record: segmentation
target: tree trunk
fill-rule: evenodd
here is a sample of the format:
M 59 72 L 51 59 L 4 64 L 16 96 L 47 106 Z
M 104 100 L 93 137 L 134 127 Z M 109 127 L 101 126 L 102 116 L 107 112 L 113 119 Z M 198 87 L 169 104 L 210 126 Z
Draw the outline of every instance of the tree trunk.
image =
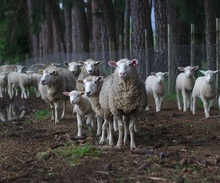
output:
M 139 65 L 138 70 L 139 74 L 143 80 L 146 79 L 146 61 L 145 42 L 145 37 L 146 21 L 145 16 L 146 18 L 146 6 L 145 1 L 141 0 L 130 0 L 131 14 L 132 22 L 132 26 L 133 34 L 132 32 L 133 46 L 133 56 L 139 61 Z
M 206 25 L 205 29 L 206 37 L 205 35 L 206 47 L 206 55 L 207 65 L 208 69 L 214 70 L 216 69 L 215 56 L 215 49 L 214 45 L 215 39 L 215 25 L 214 21 L 215 21 L 213 9 L 213 5 L 211 0 L 204 0 L 205 18 L 205 25 Z
M 130 2 L 128 1 L 126 1 L 125 17 L 125 27 L 124 25 L 125 29 L 124 44 L 124 48 L 125 52 L 124 55 L 126 58 L 130 58 Z

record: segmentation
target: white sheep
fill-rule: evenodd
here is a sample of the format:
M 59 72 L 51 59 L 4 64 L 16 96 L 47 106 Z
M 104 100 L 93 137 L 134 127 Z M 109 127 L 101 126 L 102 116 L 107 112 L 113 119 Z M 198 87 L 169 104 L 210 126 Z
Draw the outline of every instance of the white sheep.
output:
M 97 61 L 92 59 L 88 59 L 85 61 L 80 61 L 77 63 L 82 64 L 81 71 L 78 77 L 78 80 L 82 80 L 87 77 L 91 75 L 100 76 L 104 76 L 104 74 L 99 67 L 99 66 L 102 62 L 101 61 Z M 83 91 L 84 89 L 82 85 L 78 82 L 77 81 L 76 86 L 77 90 L 79 91 Z
M 113 117 L 110 111 L 108 102 L 109 96 L 109 92 L 111 87 L 113 76 L 111 75 L 105 78 L 102 76 L 91 76 L 87 77 L 82 81 L 84 85 L 86 95 L 88 96 L 90 100 L 95 112 L 101 117 L 104 119 L 104 122 L 102 126 L 102 134 L 99 143 L 102 144 L 105 142 L 105 132 L 107 128 L 107 125 L 109 125 L 108 135 L 109 145 L 113 145 L 112 126 Z M 78 82 L 80 82 L 79 79 Z
M 67 62 L 65 62 L 64 65 L 66 65 L 68 67 L 68 71 L 69 69 L 72 73 L 73 71 L 73 75 L 74 74 L 76 79 L 77 79 L 81 71 L 81 68 L 80 68 L 82 65 L 82 63 L 78 63 L 78 62 L 73 61 L 69 63 Z
M 7 92 L 8 90 L 7 86 L 8 88 L 8 72 L 1 72 L 0 75 L 0 95 L 1 99 Z
M 33 73 L 32 81 L 31 82 L 30 87 L 31 85 L 34 89 L 34 90 L 36 97 L 40 97 L 39 84 L 42 77 L 42 75 L 37 73 Z
M 200 97 L 203 103 L 204 108 L 205 116 L 207 119 L 210 115 L 209 113 L 211 108 L 212 106 L 213 108 L 217 93 L 217 89 L 215 81 L 215 78 L 216 74 L 220 72 L 220 70 L 212 71 L 213 70 L 208 70 L 206 71 L 200 70 L 201 73 L 205 75 L 200 77 L 199 77 L 196 79 L 194 87 L 192 92 L 192 96 L 193 104 L 192 113 L 195 114 L 196 112 L 196 98 L 199 97 Z M 209 106 L 208 104 L 209 101 Z
M 78 137 L 82 137 L 82 126 L 85 121 L 87 125 L 92 125 L 94 120 L 95 114 L 93 110 L 92 109 L 91 104 L 89 101 L 88 97 L 85 95 L 83 94 L 85 93 L 84 91 L 80 92 L 76 90 L 74 90 L 70 92 L 63 92 L 63 94 L 69 97 L 70 103 L 73 105 L 74 109 L 75 113 L 76 111 L 77 123 L 78 131 L 77 135 Z
M 85 89 L 85 94 L 87 95 L 92 106 L 93 111 L 96 113 L 97 121 L 97 134 L 95 135 L 100 136 L 98 135 L 102 134 L 102 127 L 104 116 L 103 111 L 100 104 L 99 100 L 99 96 L 103 83 L 104 76 L 89 76 L 82 80 L 77 80 L 78 83 L 83 84 L 83 85 Z
M 199 66 L 189 66 L 185 67 L 178 67 L 179 70 L 182 71 L 184 71 L 178 75 L 176 79 L 176 88 L 177 102 L 178 108 L 181 112 L 182 108 L 180 100 L 180 92 L 182 92 L 183 102 L 183 112 L 186 112 L 191 106 L 191 100 L 192 92 L 194 85 L 195 82 L 194 73 L 199 67 Z
M 145 86 L 148 96 L 153 95 L 155 101 L 156 111 L 156 112 L 160 112 L 161 111 L 161 107 L 166 88 L 165 84 L 164 77 L 168 75 L 168 72 L 158 72 L 156 73 L 152 72 L 150 76 L 147 77 L 145 82 Z M 149 106 L 147 106 L 147 109 L 149 109 Z
M 111 112 L 118 123 L 118 127 L 119 133 L 118 139 L 117 146 L 122 146 L 123 130 L 124 123 L 129 125 L 130 137 L 130 149 L 136 148 L 134 137 L 134 126 L 138 121 L 141 114 L 147 105 L 148 99 L 144 83 L 143 83 L 138 74 L 137 68 L 138 62 L 136 59 L 130 60 L 126 58 L 125 59 L 121 59 L 117 62 L 113 61 L 109 61 L 108 64 L 115 69 L 113 76 L 113 82 L 110 89 L 109 98 L 109 107 Z M 127 137 L 125 134 L 124 139 L 125 144 Z
M 23 73 L 26 69 L 26 67 L 21 65 L 1 65 L 0 68 L 0 72 L 18 72 Z
M 54 121 L 56 125 L 57 124 L 59 123 L 58 112 L 58 108 L 60 103 L 62 102 L 63 104 L 63 109 L 61 117 L 62 120 L 65 116 L 66 106 L 66 102 L 69 98 L 62 93 L 65 91 L 70 91 L 75 90 L 76 84 L 75 78 L 73 74 L 73 73 L 66 69 L 60 68 L 61 67 L 50 66 L 43 71 L 43 75 L 40 81 L 39 85 L 39 89 L 41 96 L 41 98 L 47 102 L 50 106 L 52 113 L 51 117 L 51 121 Z
M 32 79 L 33 71 L 25 71 L 28 73 L 11 72 L 8 75 L 8 92 L 10 99 L 14 96 L 14 89 L 16 93 L 15 95 L 16 95 L 17 97 L 18 93 L 17 87 L 20 86 L 21 90 L 21 98 L 25 98 L 29 97 L 29 87 Z

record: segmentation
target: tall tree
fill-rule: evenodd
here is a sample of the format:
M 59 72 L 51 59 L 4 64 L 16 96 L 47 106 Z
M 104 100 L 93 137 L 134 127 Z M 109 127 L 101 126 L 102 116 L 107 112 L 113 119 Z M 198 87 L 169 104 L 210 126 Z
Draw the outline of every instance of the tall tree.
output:
M 205 35 L 206 47 L 206 57 L 208 69 L 216 70 L 215 55 L 215 49 L 214 45 L 215 41 L 215 18 L 214 14 L 213 1 L 209 0 L 204 0 L 205 19 L 205 29 L 206 37 Z
M 146 19 L 142 17 L 146 17 L 146 1 L 140 0 L 130 0 L 131 13 L 132 23 L 132 37 L 133 45 L 132 43 L 133 49 L 133 55 L 138 61 L 139 59 L 139 65 L 138 70 L 140 75 L 142 79 L 145 79 L 146 77 L 146 62 L 145 43 L 145 35 L 146 23 Z
M 130 58 L 130 1 L 126 1 L 125 17 L 124 23 L 125 25 L 124 24 L 125 29 L 124 42 L 124 52 L 125 50 L 124 56 L 128 58 Z

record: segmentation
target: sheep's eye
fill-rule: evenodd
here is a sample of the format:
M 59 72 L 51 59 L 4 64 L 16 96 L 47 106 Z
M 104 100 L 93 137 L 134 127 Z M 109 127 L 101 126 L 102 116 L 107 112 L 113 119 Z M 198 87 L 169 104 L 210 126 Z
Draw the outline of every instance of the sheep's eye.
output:
M 98 82 L 96 81 L 92 84 L 94 85 Z

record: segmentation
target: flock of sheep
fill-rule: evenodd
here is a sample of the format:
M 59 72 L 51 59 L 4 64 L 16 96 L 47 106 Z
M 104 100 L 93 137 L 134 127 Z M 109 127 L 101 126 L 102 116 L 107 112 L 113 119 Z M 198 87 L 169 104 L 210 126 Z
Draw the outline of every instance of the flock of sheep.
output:
M 68 99 L 73 106 L 73 113 L 76 113 L 78 131 L 77 136 L 82 136 L 82 127 L 84 123 L 96 129 L 96 135 L 101 137 L 99 143 L 102 144 L 108 140 L 109 145 L 114 145 L 112 130 L 118 131 L 118 135 L 117 146 L 121 147 L 127 143 L 128 133 L 130 134 L 130 149 L 136 148 L 134 137 L 134 133 L 137 129 L 136 123 L 139 119 L 141 114 L 144 110 L 149 110 L 148 101 L 149 95 L 153 95 L 155 102 L 156 112 L 160 112 L 166 88 L 164 78 L 169 74 L 165 72 L 150 73 L 152 74 L 146 78 L 145 84 L 140 78 L 137 71 L 138 62 L 136 59 L 130 60 L 126 58 L 118 61 L 109 61 L 108 65 L 114 68 L 114 72 L 108 76 L 101 70 L 99 66 L 102 62 L 91 59 L 77 62 L 63 63 L 68 68 L 62 68 L 60 64 L 33 64 L 27 69 L 21 65 L 4 65 L 0 66 L 0 97 L 7 95 L 11 98 L 19 94 L 17 88 L 21 87 L 21 98 L 25 99 L 29 97 L 29 92 L 31 85 L 33 88 L 37 97 L 40 97 L 50 105 L 51 111 L 51 120 L 58 124 L 59 122 L 58 110 L 61 103 L 63 108 L 61 119 L 65 118 L 66 106 Z M 217 96 L 217 88 L 215 82 L 215 76 L 219 71 L 213 71 L 209 70 L 205 71 L 199 70 L 204 76 L 198 77 L 195 81 L 194 72 L 200 68 L 197 66 L 188 66 L 186 67 L 177 67 L 181 72 L 176 79 L 176 89 L 178 109 L 186 112 L 189 108 L 194 115 L 196 112 L 196 100 L 199 96 L 203 102 L 206 119 L 210 116 L 209 112 L 214 103 Z M 182 93 L 183 103 L 183 109 L 180 101 L 180 92 Z M 211 103 L 208 105 L 208 100 Z

